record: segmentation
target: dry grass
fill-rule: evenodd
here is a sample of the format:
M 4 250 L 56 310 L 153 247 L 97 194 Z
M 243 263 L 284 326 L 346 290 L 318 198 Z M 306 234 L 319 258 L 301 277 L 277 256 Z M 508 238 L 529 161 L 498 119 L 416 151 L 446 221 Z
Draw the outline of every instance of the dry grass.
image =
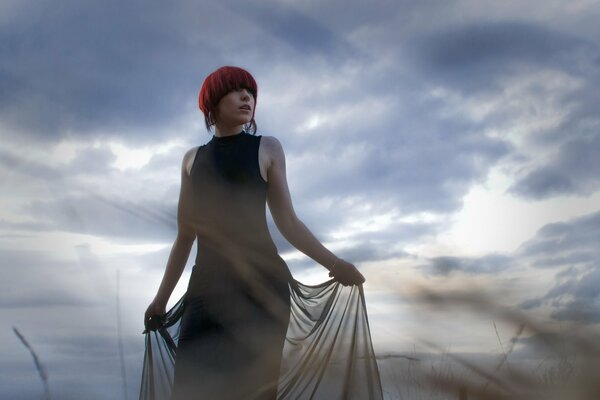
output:
M 44 399 L 50 400 L 50 394 L 48 384 L 48 380 L 46 371 L 33 347 L 29 343 L 22 333 L 15 327 L 13 325 L 13 331 L 19 339 L 23 345 L 27 348 L 30 353 L 32 357 L 37 371 L 43 386 L 44 390 Z
M 583 324 L 569 324 L 567 328 L 561 324 L 541 320 L 534 315 L 526 314 L 515 308 L 501 306 L 481 293 L 467 292 L 439 292 L 423 289 L 418 296 L 419 302 L 435 310 L 469 310 L 490 319 L 493 323 L 492 335 L 496 335 L 501 349 L 496 363 L 489 367 L 484 367 L 466 358 L 449 352 L 434 343 L 423 342 L 434 354 L 438 354 L 437 360 L 425 362 L 413 353 L 410 360 L 397 363 L 395 368 L 387 373 L 383 372 L 384 381 L 393 382 L 392 386 L 383 388 L 388 399 L 433 400 L 443 399 L 518 400 L 595 400 L 600 399 L 600 380 L 598 376 L 600 369 L 600 332 Z M 525 339 L 528 346 L 534 346 L 541 360 L 535 365 L 518 362 L 510 362 L 513 350 Z M 501 320 L 514 326 L 514 334 L 505 345 L 498 332 L 495 321 Z

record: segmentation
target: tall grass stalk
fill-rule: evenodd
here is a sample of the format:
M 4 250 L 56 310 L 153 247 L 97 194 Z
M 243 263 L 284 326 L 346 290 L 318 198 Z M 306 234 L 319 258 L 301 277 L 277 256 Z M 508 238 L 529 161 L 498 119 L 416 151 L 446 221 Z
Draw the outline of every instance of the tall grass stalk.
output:
M 44 390 L 44 397 L 46 400 L 50 400 L 50 395 L 48 383 L 48 377 L 45 369 L 41 363 L 38 356 L 24 336 L 21 334 L 17 328 L 13 326 L 13 331 L 23 344 L 29 351 L 33 358 L 35 366 L 42 382 Z

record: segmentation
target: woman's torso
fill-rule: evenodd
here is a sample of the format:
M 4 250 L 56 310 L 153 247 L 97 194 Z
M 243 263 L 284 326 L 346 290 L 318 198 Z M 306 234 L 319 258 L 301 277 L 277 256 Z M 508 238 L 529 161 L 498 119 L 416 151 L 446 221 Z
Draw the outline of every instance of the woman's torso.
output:
M 267 183 L 261 173 L 259 158 L 261 137 L 243 132 L 235 135 L 219 137 L 215 136 L 206 144 L 198 147 L 189 175 L 193 209 L 190 215 L 197 237 L 197 250 L 194 268 L 188 289 L 188 296 L 233 290 L 246 289 L 254 290 L 264 285 L 275 286 L 278 292 L 284 292 L 291 277 L 288 267 L 279 254 L 268 229 L 266 214 Z

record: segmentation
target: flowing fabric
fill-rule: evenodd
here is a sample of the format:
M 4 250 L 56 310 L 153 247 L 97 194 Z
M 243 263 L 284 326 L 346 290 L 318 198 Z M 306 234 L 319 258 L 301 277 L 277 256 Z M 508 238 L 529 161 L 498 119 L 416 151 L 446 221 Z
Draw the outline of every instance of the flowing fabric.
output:
M 242 132 L 235 135 L 215 137 L 197 150 L 189 176 L 182 171 L 182 185 L 179 202 L 178 221 L 196 232 L 198 246 L 195 262 L 186 293 L 164 316 L 156 316 L 146 331 L 146 342 L 140 396 L 144 400 L 190 400 L 197 399 L 220 400 L 251 399 L 257 400 L 296 399 L 382 399 L 381 384 L 372 346 L 362 286 L 344 286 L 332 280 L 313 286 L 302 284 L 293 278 L 286 263 L 279 255 L 267 227 L 265 209 L 268 184 L 260 174 L 258 158 L 261 137 Z
M 305 285 L 295 280 L 290 285 L 292 303 L 289 325 L 282 354 L 281 369 L 276 399 L 383 399 L 379 374 L 372 345 L 362 286 L 344 286 L 332 280 L 313 286 Z M 145 334 L 146 349 L 144 359 L 140 396 L 140 400 L 162 400 L 170 398 L 172 388 L 179 330 L 185 302 L 185 294 L 166 314 L 163 326 Z

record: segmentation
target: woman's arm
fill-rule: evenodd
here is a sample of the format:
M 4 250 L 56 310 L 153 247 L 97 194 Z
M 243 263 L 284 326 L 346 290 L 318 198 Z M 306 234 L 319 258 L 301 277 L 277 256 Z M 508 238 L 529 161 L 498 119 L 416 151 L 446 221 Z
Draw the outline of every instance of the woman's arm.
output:
M 178 204 L 177 217 L 177 235 L 171 250 L 161 284 L 153 301 L 148 308 L 145 315 L 145 322 L 147 322 L 149 317 L 155 315 L 161 315 L 165 313 L 166 305 L 177 283 L 181 276 L 187 262 L 193 244 L 196 237 L 196 233 L 191 224 L 190 211 L 191 189 L 189 180 L 188 167 L 189 162 L 196 155 L 197 147 L 186 152 L 183 159 L 181 171 L 181 186 Z
M 331 275 L 344 284 L 359 284 L 364 282 L 364 277 L 356 269 L 354 265 L 338 258 L 333 253 L 323 246 L 320 242 L 296 215 L 292 203 L 287 182 L 285 156 L 282 146 L 276 138 L 269 136 L 262 136 L 266 146 L 267 160 L 268 158 L 267 173 L 268 186 L 267 193 L 267 201 L 276 226 L 285 238 L 296 248 L 329 270 Z

